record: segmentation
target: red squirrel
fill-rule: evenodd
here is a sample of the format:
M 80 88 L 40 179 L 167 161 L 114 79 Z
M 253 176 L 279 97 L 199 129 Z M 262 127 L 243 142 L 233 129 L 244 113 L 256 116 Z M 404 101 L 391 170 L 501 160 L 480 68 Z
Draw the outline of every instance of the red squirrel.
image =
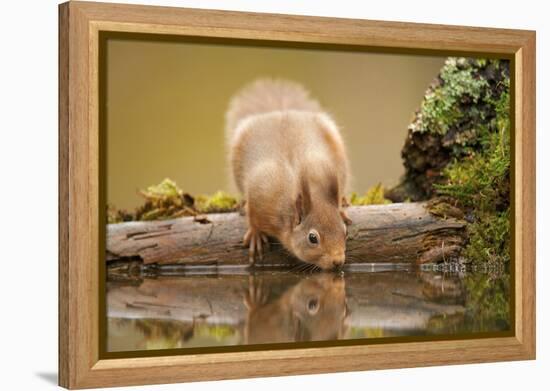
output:
M 246 86 L 231 99 L 226 116 L 226 136 L 233 177 L 237 187 L 244 199 L 248 228 L 243 240 L 249 251 L 250 264 L 261 258 L 269 237 L 275 238 L 292 254 L 301 261 L 315 265 L 324 270 L 328 270 L 341 267 L 345 261 L 347 227 L 351 222 L 343 208 L 344 193 L 350 176 L 346 149 L 338 127 L 334 121 L 299 83 L 283 80 L 261 79 Z

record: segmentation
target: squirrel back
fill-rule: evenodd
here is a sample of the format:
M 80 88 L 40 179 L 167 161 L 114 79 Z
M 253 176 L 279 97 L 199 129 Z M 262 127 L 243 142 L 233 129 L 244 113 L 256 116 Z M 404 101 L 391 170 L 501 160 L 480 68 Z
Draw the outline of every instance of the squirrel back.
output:
M 249 117 L 276 111 L 283 111 L 294 110 L 301 111 L 318 112 L 323 111 L 317 101 L 311 98 L 309 92 L 299 84 L 291 81 L 279 79 L 262 78 L 257 80 L 246 86 L 234 95 L 230 101 L 228 109 L 226 113 L 226 136 L 229 143 L 234 139 L 235 133 L 239 126 L 239 122 Z

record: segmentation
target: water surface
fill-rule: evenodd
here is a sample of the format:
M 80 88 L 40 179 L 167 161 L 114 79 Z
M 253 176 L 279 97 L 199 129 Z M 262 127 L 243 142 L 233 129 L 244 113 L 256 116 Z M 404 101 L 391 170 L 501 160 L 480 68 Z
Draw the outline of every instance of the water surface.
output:
M 403 267 L 385 267 L 364 266 L 339 273 L 318 273 L 308 274 L 285 271 L 263 271 L 250 273 L 243 269 L 188 270 L 182 275 L 166 275 L 107 283 L 107 351 L 126 351 L 289 342 L 405 336 L 450 335 L 510 330 L 509 275 L 502 273 L 472 272 L 444 272 L 430 269 L 420 270 Z

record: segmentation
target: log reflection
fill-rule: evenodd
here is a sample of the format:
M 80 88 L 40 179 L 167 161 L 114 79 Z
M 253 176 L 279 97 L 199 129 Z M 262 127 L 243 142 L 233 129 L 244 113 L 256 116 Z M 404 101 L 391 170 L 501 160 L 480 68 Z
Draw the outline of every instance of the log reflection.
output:
M 290 272 L 265 271 L 252 274 L 242 271 L 231 274 L 205 274 L 135 279 L 126 283 L 118 281 L 107 283 L 107 347 L 109 351 L 141 350 L 175 348 L 327 340 L 505 330 L 510 325 L 501 307 L 495 313 L 491 299 L 496 296 L 502 302 L 502 295 L 484 294 L 477 289 L 485 284 L 487 278 L 482 276 L 472 280 L 460 275 L 404 270 L 373 272 L 347 272 L 342 275 L 327 273 L 302 274 Z

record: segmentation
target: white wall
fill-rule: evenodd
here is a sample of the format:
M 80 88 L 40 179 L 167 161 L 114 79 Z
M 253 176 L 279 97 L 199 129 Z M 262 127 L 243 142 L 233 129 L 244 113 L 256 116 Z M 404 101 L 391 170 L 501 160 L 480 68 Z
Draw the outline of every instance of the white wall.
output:
M 1 8 L 0 37 L 2 41 L 0 67 L 0 95 L 2 102 L 0 113 L 0 209 L 0 258 L 2 275 L 0 282 L 2 305 L 0 356 L 3 363 L 0 379 L 1 389 L 45 389 L 54 387 L 57 368 L 57 3 L 52 0 L 2 1 Z M 550 245 L 542 240 L 550 233 L 550 216 L 548 204 L 543 202 L 550 197 L 550 187 L 546 170 L 550 169 L 550 153 L 544 153 L 550 146 L 548 123 L 549 79 L 545 71 L 550 69 L 548 54 L 549 31 L 544 1 L 463 0 L 452 2 L 430 1 L 387 1 L 365 2 L 349 0 L 300 1 L 282 0 L 264 1 L 242 0 L 220 1 L 208 0 L 184 1 L 134 1 L 136 3 L 283 13 L 514 28 L 537 29 L 538 104 L 537 177 L 538 186 L 537 297 L 538 360 L 534 362 L 521 362 L 413 369 L 219 382 L 185 385 L 185 390 L 274 390 L 306 387 L 310 389 L 341 389 L 345 387 L 367 389 L 436 390 L 441 391 L 479 389 L 489 390 L 542 389 L 538 384 L 549 381 L 550 348 L 547 334 L 550 309 L 546 301 L 548 296 Z M 150 387 L 156 389 L 181 389 L 182 385 Z

